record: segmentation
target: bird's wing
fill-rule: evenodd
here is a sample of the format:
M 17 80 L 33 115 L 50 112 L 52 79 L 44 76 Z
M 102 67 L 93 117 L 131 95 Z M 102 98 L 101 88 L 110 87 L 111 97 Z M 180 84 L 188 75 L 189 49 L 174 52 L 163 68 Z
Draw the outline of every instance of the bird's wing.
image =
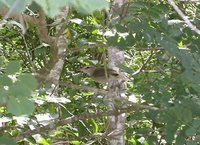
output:
M 96 68 L 93 73 L 92 75 L 95 77 L 105 77 L 105 72 L 104 68 Z

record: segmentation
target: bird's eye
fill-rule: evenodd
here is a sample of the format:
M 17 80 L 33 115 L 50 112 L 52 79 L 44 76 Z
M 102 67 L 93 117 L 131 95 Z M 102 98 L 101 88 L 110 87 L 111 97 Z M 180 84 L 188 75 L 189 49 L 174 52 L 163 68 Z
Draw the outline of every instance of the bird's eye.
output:
M 86 66 L 85 69 L 87 69 L 91 68 L 91 66 Z
M 117 73 L 112 73 L 113 76 L 119 76 L 119 74 Z

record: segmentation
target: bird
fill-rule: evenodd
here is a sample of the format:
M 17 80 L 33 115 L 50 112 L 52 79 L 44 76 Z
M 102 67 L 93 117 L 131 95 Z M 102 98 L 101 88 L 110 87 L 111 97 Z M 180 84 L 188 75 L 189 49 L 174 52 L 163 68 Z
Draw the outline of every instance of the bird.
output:
M 93 66 L 85 66 L 85 67 L 81 69 L 81 71 L 88 75 L 90 77 L 96 82 L 101 83 L 107 83 L 109 79 L 110 80 L 115 80 L 126 81 L 128 80 L 126 76 L 121 74 L 114 70 L 109 68 L 99 67 L 100 68 Z

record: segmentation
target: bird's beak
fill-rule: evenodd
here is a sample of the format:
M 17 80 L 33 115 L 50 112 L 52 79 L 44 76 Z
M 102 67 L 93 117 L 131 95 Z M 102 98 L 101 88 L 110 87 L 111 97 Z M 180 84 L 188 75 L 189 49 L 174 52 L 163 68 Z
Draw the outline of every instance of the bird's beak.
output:
M 84 68 L 83 68 L 79 70 L 83 75 L 85 77 L 88 75 L 85 73 L 84 72 Z

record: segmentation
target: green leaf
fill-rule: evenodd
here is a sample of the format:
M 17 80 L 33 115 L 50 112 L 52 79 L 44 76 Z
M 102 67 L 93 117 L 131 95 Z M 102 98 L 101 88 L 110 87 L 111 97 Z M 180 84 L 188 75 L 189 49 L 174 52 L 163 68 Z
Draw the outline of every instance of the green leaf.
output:
M 184 122 L 187 123 L 191 122 L 192 120 L 192 114 L 191 110 L 187 109 L 189 108 L 184 108 L 182 111 L 182 117 Z
M 61 7 L 63 7 L 67 5 L 68 3 L 69 5 L 69 0 L 60 0 L 59 2 L 56 0 L 35 0 L 36 3 L 42 7 L 47 15 L 52 18 L 56 16 L 58 13 Z
M 34 54 L 36 56 L 39 58 L 43 58 L 47 50 L 48 49 L 44 46 L 41 45 L 36 48 L 38 49 L 35 49 Z
M 79 12 L 87 14 L 91 14 L 95 11 L 100 11 L 104 9 L 108 9 L 109 7 L 109 2 L 108 4 L 107 0 L 83 0 L 85 1 L 79 0 L 70 0 L 70 2 Z
M 0 144 L 3 145 L 18 145 L 10 138 L 5 136 L 1 136 L 3 137 L 0 137 Z
M 117 46 L 120 50 L 124 50 L 127 49 L 127 43 L 125 39 L 124 38 L 120 38 L 119 43 L 118 41 Z
M 198 119 L 199 120 L 194 120 L 193 123 L 192 123 L 195 128 L 198 128 L 200 125 L 200 120 Z
M 191 100 L 191 98 L 184 100 L 184 104 L 188 106 L 191 106 L 190 110 L 191 109 L 193 114 L 199 116 L 200 116 L 200 111 L 199 113 L 200 107 L 198 103 L 196 102 L 199 102 L 195 100 Z
M 36 79 L 30 74 L 23 74 L 19 76 L 17 81 L 11 85 L 9 89 L 12 96 L 28 97 L 31 96 L 31 92 L 35 89 L 36 89 L 37 85 Z
M 187 136 L 191 136 L 195 134 L 195 130 L 192 128 L 188 128 L 185 132 L 185 133 Z
M 34 108 L 34 103 L 26 98 L 20 97 L 17 97 L 13 98 L 9 99 L 9 100 L 7 104 L 7 106 L 8 112 L 18 116 L 18 115 L 22 115 L 24 114 L 29 115 L 33 112 L 35 107 Z
M 0 76 L 0 85 L 5 86 L 10 86 L 12 84 L 12 80 L 6 75 L 4 74 Z
M 118 39 L 118 35 L 114 35 L 116 36 L 109 37 L 107 41 L 107 44 L 110 46 L 116 46 L 117 44 Z
M 3 2 L 4 5 L 9 7 L 9 13 L 11 14 L 15 13 L 19 13 L 23 12 L 28 4 L 31 4 L 32 0 L 7 0 Z
M 29 9 L 34 12 L 36 12 L 40 10 L 41 8 L 34 0 L 31 4 L 30 6 L 29 4 Z
M 70 143 L 73 145 L 80 145 L 84 142 L 78 141 L 71 141 Z
M 95 120 L 94 119 L 90 119 L 89 122 L 90 122 L 90 126 L 92 126 L 93 132 L 97 133 L 99 131 L 99 127 Z
M 166 130 L 167 134 L 166 135 L 166 139 L 167 143 L 170 143 L 171 144 L 174 139 L 174 135 L 178 127 L 176 124 L 167 124 Z
M 195 140 L 199 142 L 200 142 L 200 135 L 196 135 Z
M 157 8 L 155 6 L 151 8 L 149 12 L 150 14 L 151 12 L 150 17 L 156 22 L 161 22 L 164 17 L 164 15 L 166 14 L 162 13 L 161 9 Z
M 5 1 L 0 1 L 0 8 L 7 7 L 8 6 L 7 3 L 3 2 Z
M 122 33 L 126 33 L 127 32 L 127 28 L 119 24 L 117 24 L 116 27 L 117 32 Z
M 0 56 L 0 67 L 1 65 L 0 70 L 3 65 L 5 61 L 5 58 L 2 56 Z
M 136 143 L 137 145 L 137 142 L 135 138 L 133 137 L 129 140 L 128 140 L 130 143 L 135 145 Z
M 145 36 L 143 37 L 147 40 L 145 41 L 151 42 L 155 40 L 156 36 L 156 30 L 151 28 L 149 28 L 145 30 L 143 35 Z
M 185 144 L 190 145 L 199 145 L 194 141 L 187 141 L 187 143 Z
M 130 48 L 131 47 L 136 44 L 136 41 L 132 34 L 129 34 L 126 38 L 127 44 Z
M 94 35 L 98 34 L 98 31 L 100 30 L 96 29 L 92 31 L 93 36 Z
M 181 35 L 182 33 L 180 26 L 181 25 L 175 25 L 171 26 L 171 28 L 169 29 L 169 33 L 171 37 L 177 37 Z
M 13 60 L 9 61 L 6 67 L 6 70 L 7 74 L 14 74 L 19 71 L 21 66 L 19 61 L 16 61 Z
M 6 90 L 2 88 L 1 90 L 0 88 L 0 103 L 4 103 L 2 104 L 6 103 L 6 102 L 8 98 L 7 99 L 9 92 L 8 94 L 8 90 L 7 92 Z
M 175 42 L 169 38 L 167 38 L 165 39 L 160 41 L 160 43 L 164 49 L 168 51 L 168 52 L 174 56 L 178 56 L 179 54 L 179 50 L 177 45 L 176 42 Z
M 27 87 L 25 88 L 28 88 L 32 90 L 33 90 L 37 88 L 37 82 L 35 78 L 30 74 L 26 73 L 27 74 L 23 74 L 18 77 L 20 78 L 18 78 L 21 83 Z
M 134 2 L 133 8 L 146 8 L 148 6 L 144 3 L 146 2 L 137 1 L 139 2 Z
M 48 141 L 44 138 L 41 138 L 40 141 L 37 142 L 40 143 L 42 145 L 49 145 Z
M 76 8 L 79 12 L 87 14 L 90 14 L 94 12 L 95 11 L 100 11 L 100 10 L 109 8 L 109 3 L 105 0 L 86 0 L 82 1 L 78 0 L 60 0 L 59 2 L 56 0 L 47 0 L 49 1 L 41 0 L 35 0 L 35 2 L 39 4 L 44 10 L 47 15 L 52 18 L 57 15 L 61 7 L 64 7 L 66 5 L 70 5 Z
M 84 122 L 81 123 L 80 121 L 77 126 L 79 135 L 80 137 L 88 135 L 89 132 L 88 131 L 85 127 L 85 126 Z
M 131 22 L 128 27 L 130 31 L 134 32 L 137 33 L 135 32 L 140 32 L 142 30 L 147 28 L 148 26 L 146 22 L 136 21 L 132 22 Z
M 157 140 L 156 136 L 151 136 L 149 137 L 148 138 L 148 143 L 150 143 L 146 145 L 154 145 L 158 144 L 158 138 Z M 137 141 L 137 143 L 133 145 L 141 145 L 141 143 Z M 145 144 L 144 143 L 144 145 L 145 145 Z
M 181 134 L 177 136 L 176 141 L 176 145 L 183 145 L 185 143 L 185 139 L 183 135 L 182 137 L 182 134 Z
M 18 81 L 16 82 L 11 86 L 10 87 L 9 89 L 12 96 L 19 97 L 29 97 L 31 94 L 31 89 L 29 88 L 24 84 Z

